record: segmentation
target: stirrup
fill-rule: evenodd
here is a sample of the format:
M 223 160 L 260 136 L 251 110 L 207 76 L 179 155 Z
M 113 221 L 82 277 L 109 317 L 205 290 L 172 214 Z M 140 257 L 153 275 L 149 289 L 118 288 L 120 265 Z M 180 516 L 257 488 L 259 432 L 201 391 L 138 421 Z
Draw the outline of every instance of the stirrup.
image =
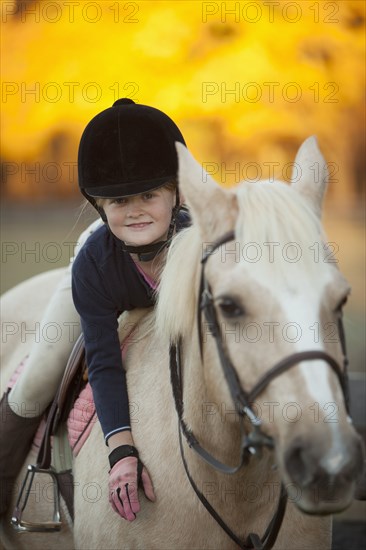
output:
M 11 523 L 14 529 L 19 532 L 44 532 L 57 531 L 61 530 L 60 502 L 58 482 L 55 470 L 52 468 L 46 469 L 42 469 L 35 465 L 29 464 L 27 470 L 27 472 L 18 496 L 12 518 L 11 519 Z M 34 480 L 35 475 L 40 473 L 41 474 L 47 474 L 51 477 L 53 484 L 53 495 L 54 503 L 53 520 L 51 521 L 39 522 L 30 522 L 22 520 L 23 513 L 27 505 L 29 497 Z

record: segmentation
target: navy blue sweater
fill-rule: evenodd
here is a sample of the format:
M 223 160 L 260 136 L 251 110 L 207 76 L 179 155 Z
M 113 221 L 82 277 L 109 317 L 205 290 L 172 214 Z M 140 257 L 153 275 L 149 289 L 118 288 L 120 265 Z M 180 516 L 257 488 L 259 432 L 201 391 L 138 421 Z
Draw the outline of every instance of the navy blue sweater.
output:
M 84 335 L 89 378 L 98 416 L 106 441 L 110 435 L 130 428 L 129 407 L 125 373 L 122 363 L 118 331 L 118 317 L 124 310 L 154 306 L 154 292 L 139 272 L 130 255 L 122 249 L 121 241 L 112 234 L 107 225 L 103 225 L 89 237 L 75 259 L 72 270 L 72 288 L 74 304 L 81 318 L 82 330 Z M 177 231 L 190 225 L 189 214 L 184 210 L 179 213 L 177 224 Z

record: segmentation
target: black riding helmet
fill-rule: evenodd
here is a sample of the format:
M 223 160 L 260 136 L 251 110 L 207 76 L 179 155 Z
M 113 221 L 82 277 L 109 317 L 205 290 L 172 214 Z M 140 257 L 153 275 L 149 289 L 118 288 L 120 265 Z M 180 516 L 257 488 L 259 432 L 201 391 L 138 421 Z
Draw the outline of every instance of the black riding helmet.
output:
M 82 193 L 101 215 L 103 221 L 107 221 L 104 211 L 96 204 L 96 198 L 109 198 L 131 196 L 150 191 L 176 180 L 178 169 L 178 163 L 175 142 L 179 141 L 185 145 L 185 141 L 180 131 L 174 122 L 160 110 L 144 105 L 139 105 L 129 98 L 124 98 L 116 101 L 113 106 L 96 115 L 86 127 L 81 138 L 78 155 L 78 172 L 79 186 Z M 177 185 L 176 204 L 172 212 L 172 218 L 168 234 L 167 241 L 144 246 L 133 247 L 123 244 L 126 251 L 138 254 L 140 260 L 148 261 L 154 258 L 169 242 L 173 233 L 179 208 L 179 194 Z

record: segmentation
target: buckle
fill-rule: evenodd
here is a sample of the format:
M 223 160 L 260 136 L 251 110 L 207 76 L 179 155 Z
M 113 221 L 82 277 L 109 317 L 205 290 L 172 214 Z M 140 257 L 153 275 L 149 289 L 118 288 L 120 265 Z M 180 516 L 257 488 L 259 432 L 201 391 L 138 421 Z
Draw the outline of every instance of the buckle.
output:
M 59 490 L 56 472 L 52 468 L 48 469 L 42 469 L 35 465 L 28 465 L 27 472 L 21 487 L 19 495 L 17 499 L 11 522 L 14 529 L 19 532 L 42 532 L 59 531 L 61 527 L 60 505 Z M 36 474 L 46 474 L 50 476 L 53 484 L 53 502 L 54 508 L 53 513 L 53 517 L 51 521 L 35 522 L 26 521 L 22 519 L 24 511 L 27 505 Z
M 208 288 L 204 288 L 201 295 L 201 300 L 200 309 L 203 310 L 212 304 L 213 298 L 213 297 L 209 289 Z
M 262 424 L 262 422 L 260 418 L 255 415 L 255 414 L 249 406 L 245 405 L 244 405 L 243 409 L 243 413 L 247 416 L 251 423 L 253 427 L 260 427 Z

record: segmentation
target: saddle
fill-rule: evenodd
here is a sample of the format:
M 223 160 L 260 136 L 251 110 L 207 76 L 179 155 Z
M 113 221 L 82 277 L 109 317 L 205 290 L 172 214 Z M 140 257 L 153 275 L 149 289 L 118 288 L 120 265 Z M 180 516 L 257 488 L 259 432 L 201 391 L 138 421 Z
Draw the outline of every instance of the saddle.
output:
M 58 472 L 51 466 L 52 452 L 52 443 L 51 438 L 56 435 L 61 426 L 65 424 L 76 399 L 87 381 L 86 372 L 85 348 L 83 335 L 80 335 L 74 346 L 70 356 L 58 391 L 48 411 L 44 430 L 35 465 L 29 465 L 26 476 L 22 485 L 11 520 L 15 529 L 19 531 L 51 531 L 60 530 L 61 526 L 59 502 L 59 495 L 61 494 L 67 507 L 71 520 L 74 518 L 73 501 L 74 488 L 73 483 L 73 475 L 71 469 Z M 51 475 L 54 487 L 54 506 L 53 521 L 41 523 L 32 523 L 21 520 L 30 493 L 34 477 L 38 473 Z

